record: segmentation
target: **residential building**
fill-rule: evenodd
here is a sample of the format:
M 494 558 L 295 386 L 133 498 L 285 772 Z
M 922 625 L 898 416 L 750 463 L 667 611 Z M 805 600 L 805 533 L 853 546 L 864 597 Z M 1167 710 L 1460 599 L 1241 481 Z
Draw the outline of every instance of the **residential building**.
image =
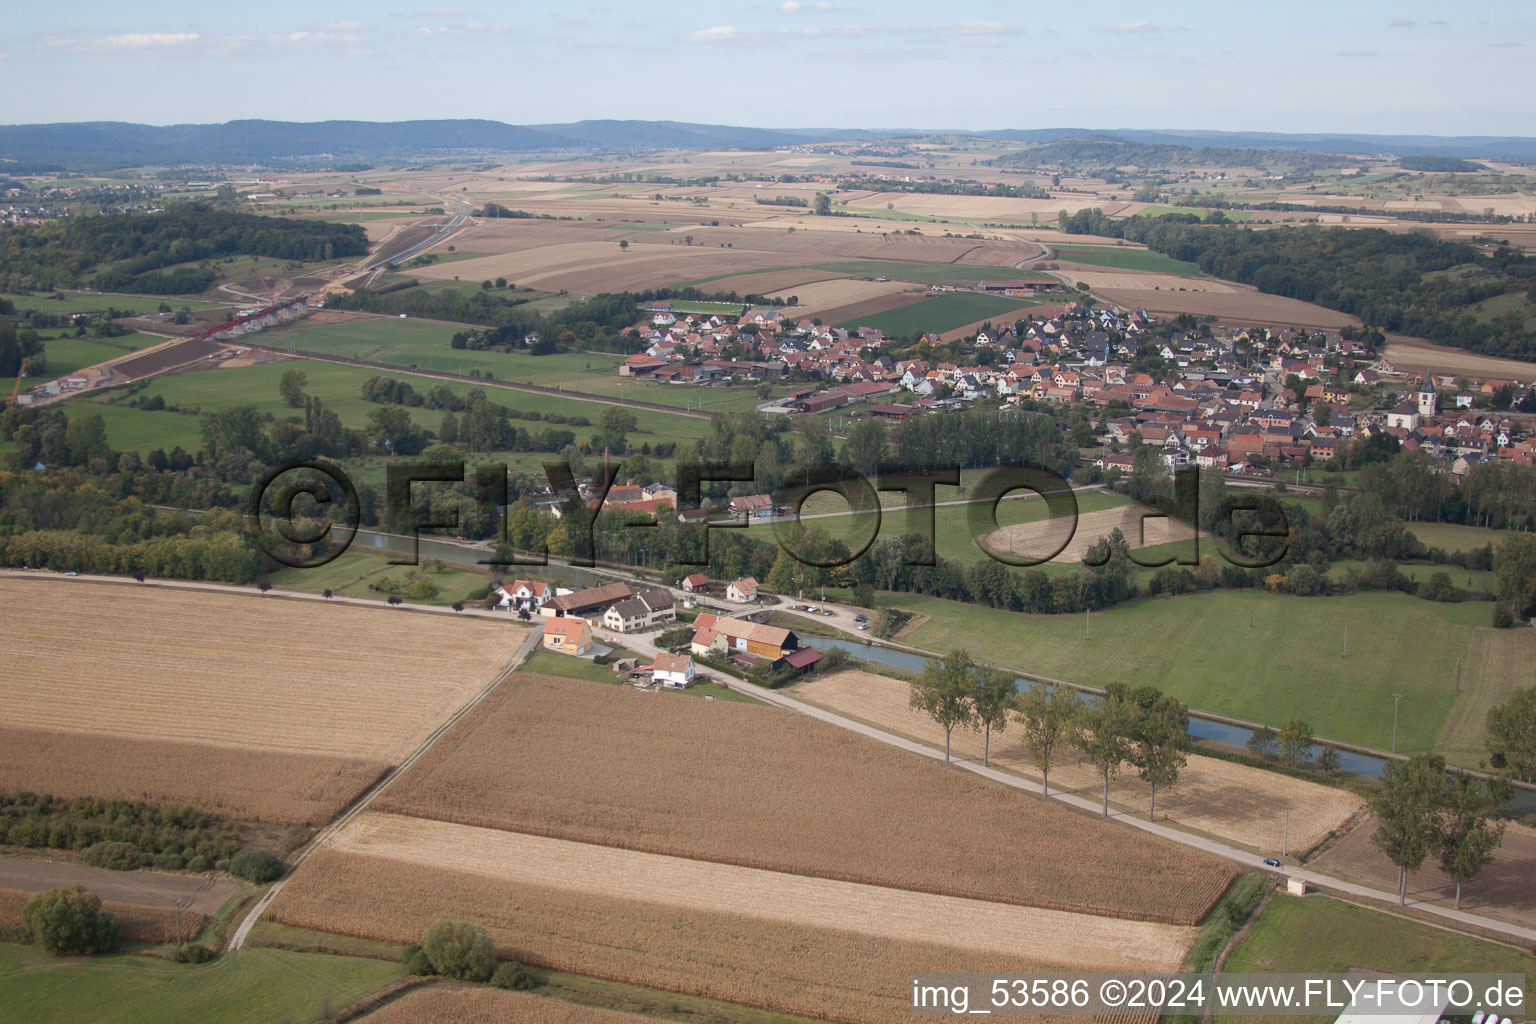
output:
M 584 656 L 592 650 L 592 636 L 591 625 L 585 619 L 573 617 L 549 618 L 544 624 L 543 637 L 543 645 L 545 649 L 557 653 L 575 656 Z

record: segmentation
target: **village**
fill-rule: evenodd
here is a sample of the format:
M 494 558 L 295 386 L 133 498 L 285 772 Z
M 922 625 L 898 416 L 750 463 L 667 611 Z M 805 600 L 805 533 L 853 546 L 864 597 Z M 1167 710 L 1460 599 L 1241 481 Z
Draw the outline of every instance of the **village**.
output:
M 649 306 L 650 323 L 633 329 L 647 347 L 620 364 L 619 375 L 681 385 L 720 386 L 730 381 L 805 381 L 807 385 L 758 407 L 765 414 L 809 415 L 844 410 L 850 416 L 895 420 L 990 402 L 1003 409 L 1038 404 L 1081 407 L 1098 428 L 1092 438 L 1076 438 L 1081 448 L 1101 448 L 1090 460 L 1098 471 L 1130 471 L 1132 456 L 1116 449 L 1133 439 L 1159 446 L 1170 470 L 1193 465 L 1234 474 L 1270 476 L 1280 468 L 1334 468 L 1340 442 L 1389 434 L 1403 449 L 1449 460 L 1457 480 L 1481 460 L 1506 459 L 1529 467 L 1536 458 L 1536 392 L 1526 381 L 1400 370 L 1370 344 L 1380 336 L 1353 329 L 1327 331 L 1161 320 L 1142 310 L 1095 309 L 1090 301 L 1033 307 L 1027 319 L 986 328 L 960 343 L 927 334 L 914 345 L 871 328 L 828 327 L 813 319 L 791 320 L 779 309 L 752 310 L 738 318 L 670 311 L 666 302 Z M 955 354 L 943 360 L 890 355 L 916 348 Z

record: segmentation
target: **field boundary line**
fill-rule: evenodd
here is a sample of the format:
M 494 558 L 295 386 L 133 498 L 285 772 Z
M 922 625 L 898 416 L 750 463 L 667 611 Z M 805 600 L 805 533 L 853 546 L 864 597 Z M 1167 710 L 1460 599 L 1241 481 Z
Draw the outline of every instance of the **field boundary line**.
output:
M 538 631 L 531 631 L 511 661 L 491 682 L 447 719 L 414 751 L 380 779 L 339 816 L 321 829 L 300 849 L 284 877 L 272 885 L 246 915 L 230 940 L 227 951 L 235 952 L 240 950 L 263 913 L 285 887 L 308 857 L 321 848 L 337 833 L 368 808 L 371 803 L 418 760 L 444 735 L 517 671 L 542 638 Z

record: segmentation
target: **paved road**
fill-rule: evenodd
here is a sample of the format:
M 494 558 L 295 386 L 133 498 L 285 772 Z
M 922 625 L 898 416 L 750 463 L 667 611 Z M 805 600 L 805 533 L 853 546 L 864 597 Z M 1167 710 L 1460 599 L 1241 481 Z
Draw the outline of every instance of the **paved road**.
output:
M 457 208 L 448 222 L 439 226 L 427 239 L 400 252 L 391 254 L 387 260 L 381 259 L 390 241 L 387 237 L 360 266 L 365 270 L 374 262 L 399 263 L 440 243 L 469 218 L 471 206 L 461 198 L 449 195 L 438 195 L 433 197 L 442 199 L 446 205 L 451 204 Z

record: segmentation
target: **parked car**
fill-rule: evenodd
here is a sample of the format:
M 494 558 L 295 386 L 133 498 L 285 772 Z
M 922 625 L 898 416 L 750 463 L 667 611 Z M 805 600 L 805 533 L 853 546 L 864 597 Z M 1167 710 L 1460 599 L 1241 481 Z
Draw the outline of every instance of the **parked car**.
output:
M 822 614 L 829 617 L 834 615 L 836 613 L 831 609 L 823 610 Z
M 1264 866 L 1275 868 L 1281 867 L 1281 862 L 1275 858 L 1266 858 L 1263 862 Z
M 75 577 L 79 575 L 77 571 L 72 570 L 65 573 L 66 576 L 71 577 Z
M 869 629 L 869 625 L 867 623 L 858 625 L 858 629 L 862 631 L 866 631 Z

